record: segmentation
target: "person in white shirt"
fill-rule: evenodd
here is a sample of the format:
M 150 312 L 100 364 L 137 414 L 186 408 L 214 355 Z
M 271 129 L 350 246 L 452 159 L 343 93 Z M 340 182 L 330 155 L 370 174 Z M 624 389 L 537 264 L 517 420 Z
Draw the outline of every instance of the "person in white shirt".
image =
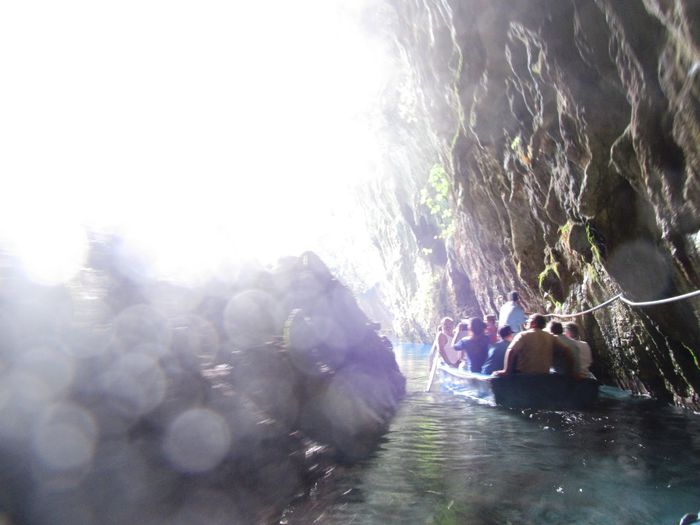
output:
M 508 294 L 509 301 L 502 305 L 499 311 L 499 317 L 498 326 L 509 326 L 515 335 L 516 334 L 523 330 L 523 324 L 528 320 L 519 302 L 519 296 L 517 292 L 513 291 Z
M 579 376 L 595 379 L 594 374 L 589 370 L 592 363 L 592 352 L 590 347 L 587 342 L 579 340 L 579 329 L 576 323 L 571 322 L 564 324 L 564 334 L 573 341 L 577 345 L 578 349 L 577 362 L 578 360 Z
M 446 317 L 441 320 L 431 352 L 428 363 L 431 370 L 432 368 L 434 359 L 440 359 L 450 366 L 455 367 L 459 364 L 461 353 L 455 350 L 449 342 L 453 336 L 454 326 L 453 318 Z

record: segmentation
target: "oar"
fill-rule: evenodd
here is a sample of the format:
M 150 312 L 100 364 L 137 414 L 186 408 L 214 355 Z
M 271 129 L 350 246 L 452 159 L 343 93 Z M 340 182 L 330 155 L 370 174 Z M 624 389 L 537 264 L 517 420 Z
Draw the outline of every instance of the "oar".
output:
M 426 388 L 425 387 L 425 392 L 429 392 L 435 377 L 438 364 L 441 357 L 439 351 L 436 347 L 438 340 L 437 336 L 432 346 L 429 355 L 431 355 L 434 349 L 436 352 L 435 357 L 432 364 Z

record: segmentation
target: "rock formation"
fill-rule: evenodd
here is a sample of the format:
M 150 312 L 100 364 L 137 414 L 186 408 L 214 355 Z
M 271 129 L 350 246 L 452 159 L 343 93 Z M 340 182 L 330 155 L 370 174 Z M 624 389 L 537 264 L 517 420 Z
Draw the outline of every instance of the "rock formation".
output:
M 30 283 L 10 264 L 3 264 L 3 287 L 0 293 L 0 479 L 3 487 L 0 509 L 3 520 L 14 523 L 275 523 L 292 498 L 307 491 L 338 462 L 364 458 L 376 445 L 405 392 L 405 381 L 398 369 L 390 342 L 377 334 L 378 325 L 367 318 L 348 291 L 313 252 L 285 259 L 272 271 L 253 266 L 240 268 L 235 279 L 189 288 L 124 274 L 117 242 L 95 243 L 90 264 L 71 284 L 47 288 Z
M 380 242 L 383 250 L 415 267 L 417 258 L 428 267 L 436 289 L 460 290 L 423 318 L 434 322 L 443 312 L 463 308 L 494 311 L 510 289 L 519 289 L 530 311 L 571 312 L 586 310 L 621 292 L 632 301 L 649 301 L 700 289 L 700 183 L 697 176 L 700 168 L 700 6 L 694 1 L 635 0 L 623 3 L 612 0 L 430 0 L 386 3 L 379 23 L 394 40 L 397 60 L 403 65 L 395 90 L 387 94 L 384 113 L 392 135 L 386 169 L 390 175 L 381 195 L 396 195 L 383 208 L 390 217 L 406 219 Z M 637 309 L 619 302 L 579 319 L 595 350 L 596 372 L 603 381 L 680 404 L 699 406 L 700 299 Z M 450 184 L 454 232 L 442 257 L 422 255 L 427 230 L 439 231 L 438 223 L 417 198 L 432 165 L 442 165 Z

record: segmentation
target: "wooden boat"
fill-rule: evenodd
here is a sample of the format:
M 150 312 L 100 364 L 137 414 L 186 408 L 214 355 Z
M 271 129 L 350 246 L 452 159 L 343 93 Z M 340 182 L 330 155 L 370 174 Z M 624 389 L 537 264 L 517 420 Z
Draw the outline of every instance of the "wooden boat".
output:
M 559 374 L 548 374 L 528 375 L 520 374 L 498 377 L 474 373 L 452 367 L 441 363 L 438 367 L 438 375 L 441 385 L 456 394 L 465 396 L 482 402 L 514 408 L 531 408 L 560 410 L 585 408 L 594 404 L 598 397 L 598 382 L 593 379 L 574 380 Z

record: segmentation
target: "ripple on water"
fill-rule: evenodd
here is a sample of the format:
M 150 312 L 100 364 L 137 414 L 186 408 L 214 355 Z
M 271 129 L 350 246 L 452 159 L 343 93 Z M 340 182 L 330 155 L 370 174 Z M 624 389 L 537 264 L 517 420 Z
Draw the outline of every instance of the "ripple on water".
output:
M 621 393 L 606 397 L 597 409 L 585 412 L 517 411 L 475 404 L 445 392 L 423 392 L 427 377 L 426 366 L 427 346 L 413 345 L 397 348 L 397 358 L 403 370 L 408 370 L 408 395 L 375 457 L 354 466 L 336 470 L 336 475 L 315 499 L 313 512 L 299 508 L 286 518 L 290 524 L 309 523 L 323 515 L 318 523 L 342 524 L 445 523 L 491 524 L 502 523 L 550 525 L 564 523 L 589 524 L 625 523 L 644 524 L 677 523 L 682 515 L 700 508 L 700 419 L 692 413 L 663 407 L 646 399 L 633 399 Z

